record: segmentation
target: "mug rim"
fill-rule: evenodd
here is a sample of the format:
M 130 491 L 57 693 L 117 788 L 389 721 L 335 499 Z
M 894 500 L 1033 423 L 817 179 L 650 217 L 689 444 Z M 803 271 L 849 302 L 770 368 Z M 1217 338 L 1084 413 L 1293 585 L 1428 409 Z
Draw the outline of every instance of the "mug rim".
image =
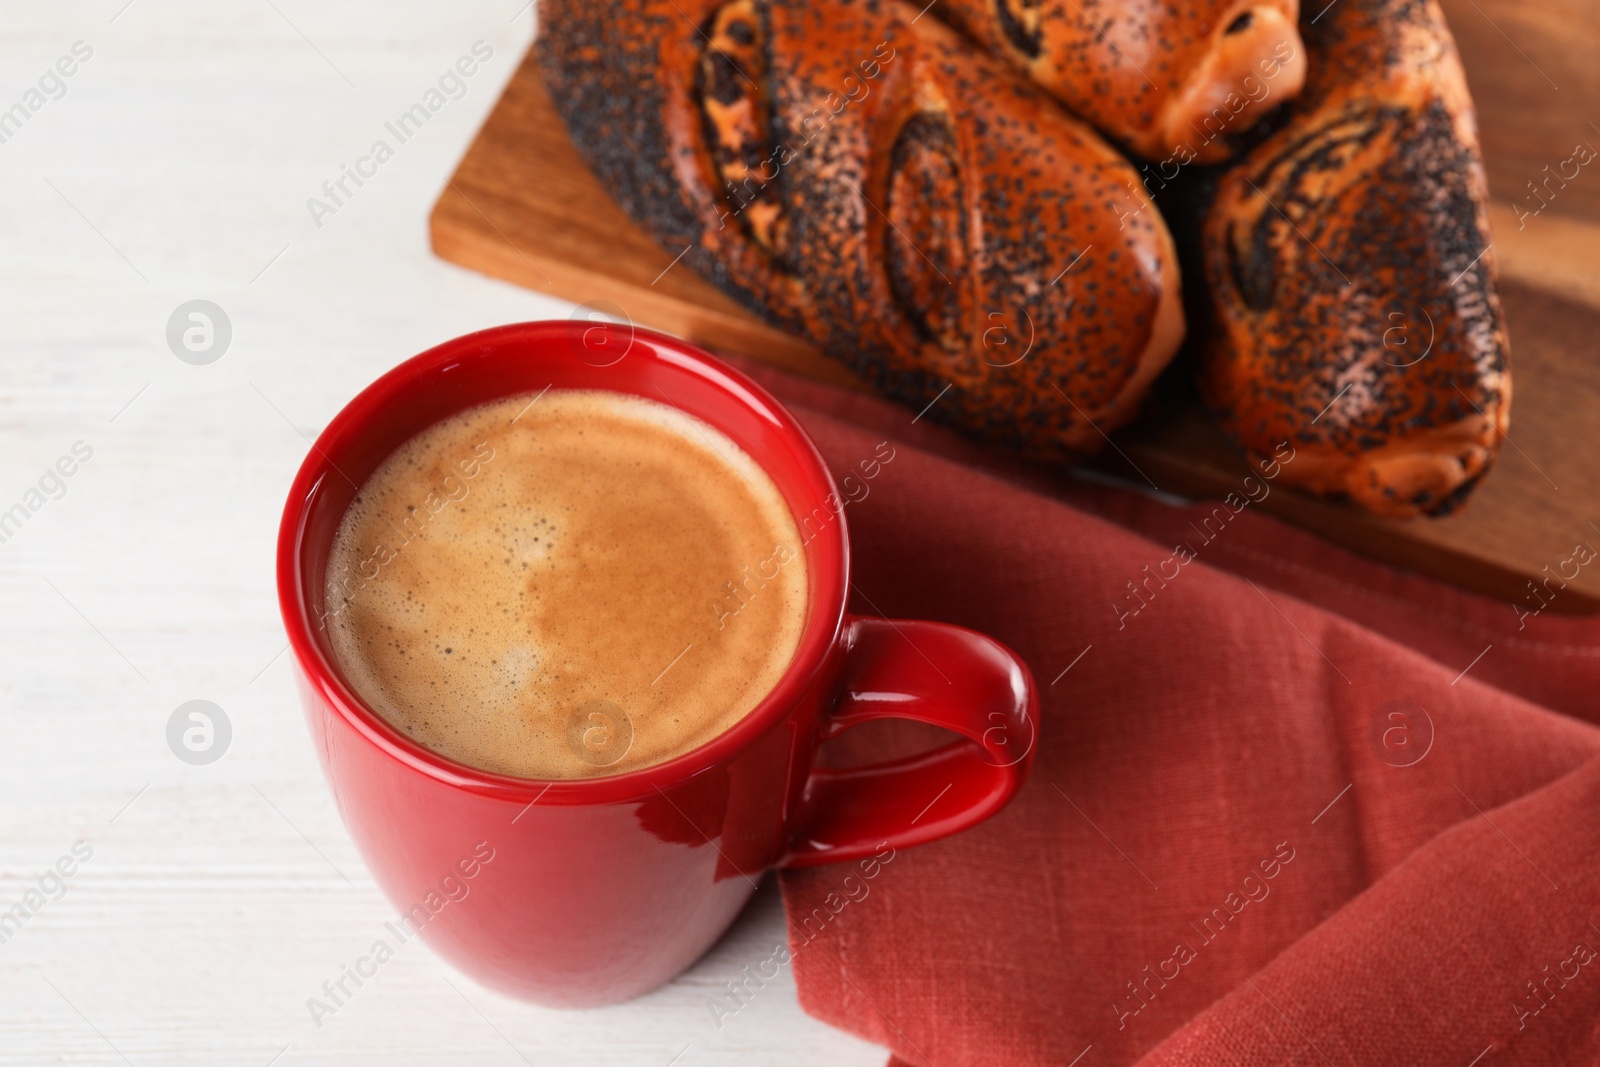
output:
M 529 779 L 485 770 L 443 756 L 395 728 L 355 693 L 315 637 L 308 582 L 323 580 L 301 566 L 306 523 L 321 482 L 338 472 L 340 441 L 354 438 L 408 391 L 425 387 L 431 376 L 461 357 L 510 358 L 569 342 L 576 320 L 552 319 L 503 325 L 449 339 L 391 368 L 350 399 L 320 432 L 293 479 L 280 523 L 276 557 L 276 578 L 280 611 L 300 678 L 359 735 L 394 759 L 446 785 L 512 802 L 578 805 L 626 802 L 651 795 L 732 758 L 797 706 L 839 640 L 845 622 L 850 558 L 845 516 L 836 483 L 814 442 L 790 411 L 757 382 L 715 356 L 679 338 L 629 325 L 632 341 L 627 356 L 660 361 L 698 376 L 725 397 L 776 424 L 819 492 L 812 509 L 792 515 L 797 525 L 817 507 L 828 507 L 833 520 L 803 547 L 817 589 L 794 655 L 780 679 L 752 709 L 721 734 L 677 757 L 626 772 L 588 778 Z M 448 416 L 497 398 L 483 395 L 409 431 L 408 439 Z M 671 407 L 729 433 L 717 420 L 668 402 Z M 800 504 L 785 492 L 785 502 L 794 514 Z M 751 453 L 751 458 L 766 472 L 766 458 Z M 598 381 L 591 388 L 621 392 Z

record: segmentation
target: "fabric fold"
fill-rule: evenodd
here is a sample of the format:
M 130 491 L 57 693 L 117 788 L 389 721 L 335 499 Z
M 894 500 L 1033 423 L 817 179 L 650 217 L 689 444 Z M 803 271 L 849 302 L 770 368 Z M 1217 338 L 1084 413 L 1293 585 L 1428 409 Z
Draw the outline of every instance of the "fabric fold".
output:
M 1600 623 L 1547 616 L 1521 621 L 1510 608 L 1357 558 L 1244 506 L 1219 516 L 1214 503 L 1182 507 L 990 455 L 881 402 L 752 368 L 803 419 L 842 485 L 855 560 L 855 611 L 955 622 L 991 634 L 1020 653 L 1041 685 L 1043 726 L 1031 781 L 1007 810 L 966 834 L 896 854 L 862 898 L 811 938 L 793 926 L 836 888 L 830 868 L 783 874 L 800 1001 L 811 1014 L 883 1045 L 905 1064 L 1064 1064 L 1271 1063 L 1460 1064 L 1489 1049 L 1485 1063 L 1593 1063 L 1600 965 L 1573 961 L 1600 945 L 1600 831 L 1595 820 L 1600 748 L 1593 696 L 1600 673 Z M 926 742 L 925 732 L 863 727 L 829 744 L 836 762 L 869 762 Z M 884 441 L 895 453 L 869 480 L 859 463 Z M 1542 1001 L 1526 985 L 1555 976 Z

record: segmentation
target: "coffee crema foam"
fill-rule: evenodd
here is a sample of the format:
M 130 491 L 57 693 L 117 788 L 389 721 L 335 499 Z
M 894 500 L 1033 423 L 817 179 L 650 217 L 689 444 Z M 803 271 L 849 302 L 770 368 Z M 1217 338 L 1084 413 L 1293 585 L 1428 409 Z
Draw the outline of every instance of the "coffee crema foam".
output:
M 489 771 L 533 779 L 568 779 L 614 774 L 662 762 L 700 747 L 735 724 L 776 686 L 795 654 L 807 616 L 807 567 L 796 522 L 772 478 L 724 434 L 690 415 L 645 398 L 605 391 L 553 390 L 482 404 L 431 426 L 403 445 L 374 472 L 345 512 L 327 564 L 325 625 L 336 661 L 354 692 L 393 726 L 446 758 Z

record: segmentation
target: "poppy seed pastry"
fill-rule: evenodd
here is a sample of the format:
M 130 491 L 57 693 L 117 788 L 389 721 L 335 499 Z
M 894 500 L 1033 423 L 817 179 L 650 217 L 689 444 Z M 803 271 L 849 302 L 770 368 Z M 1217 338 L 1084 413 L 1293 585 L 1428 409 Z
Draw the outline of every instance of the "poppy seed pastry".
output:
M 1203 222 L 1204 270 L 1215 320 L 1199 338 L 1201 391 L 1232 438 L 1254 457 L 1270 456 L 1287 441 L 1296 458 L 1283 468 L 1282 483 L 1354 501 L 1371 512 L 1396 517 L 1448 513 L 1459 506 L 1493 463 L 1508 426 L 1511 382 L 1487 216 L 1487 189 L 1472 106 L 1452 39 L 1435 0 L 1342 0 L 1305 32 L 1313 71 L 1305 93 L 1284 117 L 1284 125 L 1224 174 Z
M 577 148 L 625 210 L 686 264 L 779 327 L 808 338 L 895 399 L 986 440 L 1049 458 L 1096 450 L 1105 432 L 1126 422 L 1182 340 L 1184 325 L 1173 241 L 1127 160 L 1033 84 L 915 6 L 890 0 L 627 0 L 606 6 L 572 0 L 541 0 L 538 54 L 547 85 Z
M 1232 157 L 1240 136 L 1301 91 L 1306 75 L 1306 56 L 1297 27 L 1299 0 L 942 0 L 934 11 L 994 55 L 1004 57 L 1110 138 L 1144 160 L 1175 165 L 1222 162 Z

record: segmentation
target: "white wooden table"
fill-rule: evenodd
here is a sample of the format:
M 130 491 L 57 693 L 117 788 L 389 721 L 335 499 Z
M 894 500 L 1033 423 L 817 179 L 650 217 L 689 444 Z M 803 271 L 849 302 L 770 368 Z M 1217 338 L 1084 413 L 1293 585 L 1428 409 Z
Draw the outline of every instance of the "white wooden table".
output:
M 8 1 L 0 19 L 0 599 L 0 1063 L 289 1065 L 347 1063 L 882 1064 L 883 1052 L 804 1016 L 787 973 L 719 1031 L 706 996 L 784 937 L 781 910 L 771 883 L 712 955 L 669 987 L 626 1006 L 580 1014 L 537 1009 L 493 994 L 455 974 L 419 944 L 405 947 L 334 1016 L 315 1023 L 306 1002 L 370 945 L 393 915 L 352 846 L 322 780 L 294 694 L 272 587 L 273 548 L 280 505 L 309 440 L 351 395 L 386 368 L 436 342 L 486 325 L 565 314 L 567 306 L 443 265 L 426 251 L 425 213 L 532 37 L 532 14 L 521 0 L 362 0 L 334 5 L 302 0 Z M 183 763 L 167 745 L 168 720 L 179 705 L 200 698 L 222 707 L 233 732 L 224 756 L 207 766 Z M 223 308 L 233 335 L 220 359 L 192 366 L 168 348 L 168 317 L 195 298 Z M 386 128 L 480 40 L 493 54 L 403 145 Z M 395 151 L 333 205 L 323 190 L 382 139 Z M 313 220 L 311 196 L 337 209 Z

